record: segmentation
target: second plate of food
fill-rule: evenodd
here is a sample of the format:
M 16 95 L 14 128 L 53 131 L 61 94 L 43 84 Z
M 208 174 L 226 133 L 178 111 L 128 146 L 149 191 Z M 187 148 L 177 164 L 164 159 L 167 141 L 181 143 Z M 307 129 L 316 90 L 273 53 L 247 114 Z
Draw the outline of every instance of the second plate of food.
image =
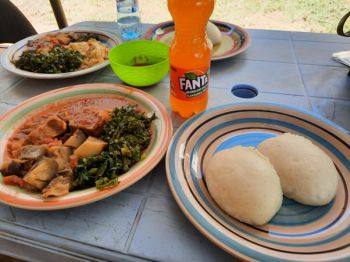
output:
M 178 130 L 172 139 L 167 153 L 166 168 L 169 184 L 174 197 L 184 213 L 195 226 L 207 237 L 220 247 L 232 254 L 248 260 L 265 261 L 348 261 L 350 252 L 350 204 L 349 200 L 350 180 L 350 137 L 348 132 L 322 117 L 298 109 L 280 105 L 265 103 L 243 103 L 224 106 L 209 110 L 186 121 Z M 227 214 L 216 202 L 211 194 L 206 177 L 206 165 L 213 156 L 235 146 L 256 147 L 267 139 L 279 136 L 285 133 L 292 133 L 303 137 L 309 140 L 330 157 L 336 167 L 338 180 L 338 187 L 335 191 L 335 198 L 328 204 L 320 206 L 314 206 L 304 205 L 287 198 L 283 198 L 282 205 L 275 216 L 266 224 L 262 226 L 255 226 L 243 223 Z M 250 202 L 240 198 L 243 202 L 237 204 L 247 210 L 253 207 L 253 214 L 259 207 L 243 205 Z M 219 179 L 226 171 L 221 169 L 220 173 L 213 174 L 209 176 Z M 227 195 L 227 189 L 221 188 L 217 195 Z M 263 198 L 267 195 L 260 190 L 257 198 Z M 246 188 L 244 183 L 237 182 L 248 191 L 257 185 Z M 257 163 L 252 159 L 250 166 L 254 167 Z M 233 212 L 235 204 L 231 200 L 232 208 Z M 225 168 L 230 165 L 222 163 Z M 290 159 L 294 164 L 297 160 Z M 260 210 L 263 214 L 267 210 Z M 242 176 L 246 172 L 244 168 Z M 301 147 L 300 153 L 304 152 Z
M 172 124 L 167 112 L 163 105 L 149 94 L 133 88 L 110 84 L 87 84 L 63 88 L 49 92 L 27 100 L 2 116 L 0 120 L 0 162 L 1 166 L 0 183 L 0 201 L 12 206 L 28 209 L 45 210 L 66 208 L 87 204 L 112 195 L 128 187 L 146 175 L 163 158 L 172 134 Z
M 224 22 L 218 21 L 212 21 L 212 23 L 220 30 L 221 34 L 221 42 L 218 44 L 213 46 L 212 61 L 226 59 L 234 56 L 244 51 L 249 47 L 250 43 L 250 37 L 247 31 L 241 27 L 236 25 Z M 148 40 L 155 40 L 163 42 L 169 45 L 173 39 L 175 31 L 174 24 L 172 21 L 168 21 L 156 25 L 149 29 L 145 34 L 144 38 Z
M 1 64 L 7 70 L 15 74 L 25 77 L 43 79 L 53 79 L 68 78 L 87 74 L 98 70 L 109 65 L 108 57 L 108 53 L 111 48 L 119 44 L 120 40 L 115 36 L 107 32 L 90 30 L 69 30 L 49 32 L 35 35 L 22 40 L 7 48 L 1 56 Z

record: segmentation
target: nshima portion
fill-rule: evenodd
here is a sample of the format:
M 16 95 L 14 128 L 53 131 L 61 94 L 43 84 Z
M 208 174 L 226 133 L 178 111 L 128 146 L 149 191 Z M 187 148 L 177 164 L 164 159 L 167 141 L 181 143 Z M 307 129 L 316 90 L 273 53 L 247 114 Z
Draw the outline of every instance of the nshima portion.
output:
M 208 21 L 206 29 L 206 32 L 208 37 L 214 46 L 220 44 L 222 40 L 222 35 L 220 31 L 217 26 L 213 23 L 209 21 Z
M 231 149 L 224 150 L 217 153 L 207 162 L 204 169 L 206 183 L 210 194 L 217 204 L 227 213 L 237 219 L 243 222 L 254 225 L 262 225 L 268 222 L 277 212 L 281 206 L 282 202 L 282 191 L 279 177 L 268 159 L 262 155 L 259 151 L 252 147 L 244 147 L 238 146 Z
M 338 173 L 330 157 L 318 147 L 304 137 L 287 133 L 276 137 L 268 139 L 261 143 L 258 147 L 259 151 L 269 158 L 280 178 L 284 195 L 303 204 L 317 206 L 328 204 L 335 196 L 338 188 Z

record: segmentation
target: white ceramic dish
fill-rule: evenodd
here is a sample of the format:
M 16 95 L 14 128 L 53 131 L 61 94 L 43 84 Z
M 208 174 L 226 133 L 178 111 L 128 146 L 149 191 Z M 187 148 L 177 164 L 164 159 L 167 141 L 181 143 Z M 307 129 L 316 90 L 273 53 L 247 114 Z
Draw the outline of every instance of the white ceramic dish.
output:
M 105 62 L 97 64 L 89 68 L 72 72 L 52 74 L 42 73 L 36 73 L 19 69 L 15 67 L 15 66 L 11 61 L 18 58 L 26 48 L 28 41 L 37 39 L 47 34 L 59 32 L 57 31 L 53 31 L 51 32 L 47 32 L 40 34 L 35 35 L 24 39 L 16 43 L 5 50 L 1 56 L 1 65 L 7 70 L 17 75 L 29 78 L 44 79 L 58 79 L 74 77 L 84 75 L 101 69 L 109 65 L 109 61 L 107 59 Z M 109 33 L 101 31 L 87 30 L 62 30 L 62 32 L 73 32 L 92 33 L 98 35 L 98 40 L 104 44 L 110 49 L 115 46 L 122 42 L 115 36 Z

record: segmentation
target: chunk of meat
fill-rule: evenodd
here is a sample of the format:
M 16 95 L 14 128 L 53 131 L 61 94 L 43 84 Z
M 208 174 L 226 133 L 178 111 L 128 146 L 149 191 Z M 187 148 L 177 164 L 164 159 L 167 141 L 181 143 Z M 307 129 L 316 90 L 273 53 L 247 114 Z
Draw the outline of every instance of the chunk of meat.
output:
M 79 129 L 76 129 L 74 133 L 65 141 L 64 145 L 69 146 L 74 148 L 78 148 L 85 140 L 86 138 L 86 134 L 85 136 L 84 132 Z
M 106 121 L 104 122 L 107 122 L 111 120 L 111 112 L 114 110 L 108 109 L 104 109 L 106 110 L 101 110 L 99 113 L 101 117 Z
M 69 34 L 63 33 L 59 33 L 56 35 L 56 39 L 60 42 L 58 43 L 65 45 L 69 44 L 70 40 L 71 40 L 68 35 Z
M 61 196 L 67 195 L 69 192 L 70 186 L 72 179 L 71 177 L 63 176 L 58 176 L 51 181 L 47 187 L 43 189 L 42 194 L 42 195 L 44 198 Z
M 85 107 L 87 108 L 83 108 L 81 111 L 73 113 L 69 120 L 69 125 L 74 129 L 80 129 L 86 133 L 86 134 L 94 136 L 98 136 L 102 133 L 104 125 L 106 121 L 106 119 L 105 115 L 100 112 L 100 110 L 94 107 Z
M 11 185 L 18 186 L 22 188 L 24 187 L 25 183 L 22 178 L 19 177 L 15 175 L 9 175 L 11 176 L 7 176 L 3 178 L 3 183 L 6 185 Z
M 22 187 L 26 190 L 36 192 L 39 190 L 37 188 L 27 183 L 23 180 L 24 182 L 24 186 Z
M 95 155 L 99 155 L 107 145 L 108 144 L 104 141 L 100 139 L 90 136 L 89 136 L 80 147 L 79 147 L 74 151 L 74 155 L 81 157 L 87 157 Z
M 58 166 L 58 172 L 60 172 L 66 169 L 69 169 L 70 167 L 70 156 L 72 153 L 72 152 L 70 148 L 65 146 L 51 146 L 53 147 L 49 148 L 48 155 L 57 162 Z
M 73 115 L 70 111 L 66 110 L 61 110 L 63 111 L 58 112 L 57 116 L 61 119 L 68 123 L 69 121 L 73 116 Z
M 26 145 L 22 147 L 16 152 L 16 156 L 20 159 L 37 160 L 45 155 L 48 151 L 46 146 L 40 145 Z
M 58 171 L 58 166 L 57 162 L 53 159 L 49 158 L 45 158 L 39 162 L 25 175 L 23 179 L 24 181 L 38 190 L 42 190 L 56 175 Z
M 71 154 L 70 161 L 70 168 L 73 169 L 77 166 L 78 162 L 80 157 L 74 154 L 72 156 Z
M 35 129 L 30 132 L 27 138 L 27 142 L 31 144 L 43 144 L 49 141 L 65 132 L 67 128 L 67 125 L 65 121 L 56 116 L 50 116 L 46 121 L 37 128 Z
M 63 171 L 58 174 L 65 177 L 69 177 L 73 178 L 73 170 L 71 169 L 67 169 Z
M 6 161 L 1 165 L 0 169 L 1 173 L 5 176 L 15 175 L 20 177 L 24 176 L 26 172 L 30 169 L 33 164 L 33 161 L 29 160 L 12 159 L 8 161 Z
M 24 138 L 20 139 L 15 139 L 12 141 L 11 142 L 9 146 L 10 151 L 14 154 L 15 152 L 19 151 L 21 147 L 25 145 L 26 141 L 26 139 Z

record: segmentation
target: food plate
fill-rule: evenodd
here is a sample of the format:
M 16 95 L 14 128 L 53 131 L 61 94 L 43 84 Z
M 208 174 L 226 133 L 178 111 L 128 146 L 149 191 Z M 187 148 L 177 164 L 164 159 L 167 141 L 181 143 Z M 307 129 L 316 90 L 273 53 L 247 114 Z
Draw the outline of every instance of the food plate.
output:
M 1 58 L 1 65 L 7 70 L 15 74 L 25 77 L 29 78 L 46 79 L 57 79 L 74 77 L 84 75 L 89 73 L 94 72 L 105 67 L 110 64 L 107 59 L 105 62 L 97 64 L 91 67 L 84 69 L 72 72 L 51 74 L 43 73 L 38 73 L 22 70 L 17 68 L 11 61 L 18 58 L 26 48 L 29 40 L 34 40 L 48 34 L 61 32 L 59 31 L 52 31 L 31 36 L 20 41 L 11 46 L 2 53 Z M 88 33 L 92 33 L 97 35 L 99 40 L 109 48 L 111 48 L 121 43 L 121 41 L 115 36 L 109 33 L 101 31 L 87 30 L 66 30 L 60 31 L 62 32 L 71 32 Z
M 265 261 L 350 261 L 350 205 L 349 201 L 350 179 L 350 137 L 346 130 L 323 118 L 305 111 L 280 105 L 263 103 L 243 103 L 224 106 L 209 110 L 190 119 L 181 126 L 173 137 L 168 150 L 166 160 L 166 170 L 171 191 L 182 210 L 192 223 L 207 237 L 224 250 L 243 259 Z M 208 193 L 203 175 L 203 165 L 215 152 L 238 145 L 247 146 L 256 146 L 265 139 L 286 132 L 292 132 L 303 136 L 311 140 L 327 153 L 333 160 L 340 174 L 340 183 L 336 197 L 330 204 L 319 207 L 305 206 L 285 198 L 282 207 L 277 214 L 267 225 L 256 227 L 240 222 L 229 216 L 217 206 Z
M 85 98 L 107 97 L 118 98 L 121 106 L 128 104 L 136 104 L 138 109 L 142 111 L 147 115 L 156 114 L 156 119 L 152 121 L 151 128 L 152 137 L 149 145 L 144 153 L 146 157 L 137 163 L 126 173 L 119 177 L 119 183 L 117 186 L 99 190 L 95 188 L 91 188 L 83 190 L 74 191 L 63 197 L 44 200 L 38 193 L 31 193 L 18 187 L 4 185 L 0 183 L 0 201 L 9 205 L 21 208 L 41 210 L 60 209 L 83 205 L 108 197 L 128 187 L 133 184 L 151 171 L 162 158 L 165 153 L 172 134 L 172 126 L 170 118 L 165 108 L 160 102 L 150 95 L 144 92 L 134 88 L 111 84 L 87 84 L 63 88 L 48 92 L 32 98 L 24 102 L 0 117 L 0 163 L 2 163 L 5 156 L 5 149 L 8 139 L 17 127 L 32 115 L 41 111 L 51 105 L 74 99 Z M 0 182 L 2 178 L 0 174 Z
M 212 61 L 225 59 L 236 55 L 246 50 L 250 43 L 250 37 L 247 31 L 240 27 L 239 26 L 224 22 L 211 20 L 219 29 L 222 33 L 222 43 L 218 45 L 213 47 L 213 54 L 211 59 Z M 170 45 L 170 42 L 174 34 L 174 24 L 172 21 L 168 21 L 156 25 L 149 29 L 145 34 L 144 38 L 148 40 L 155 40 L 159 41 L 164 42 Z

